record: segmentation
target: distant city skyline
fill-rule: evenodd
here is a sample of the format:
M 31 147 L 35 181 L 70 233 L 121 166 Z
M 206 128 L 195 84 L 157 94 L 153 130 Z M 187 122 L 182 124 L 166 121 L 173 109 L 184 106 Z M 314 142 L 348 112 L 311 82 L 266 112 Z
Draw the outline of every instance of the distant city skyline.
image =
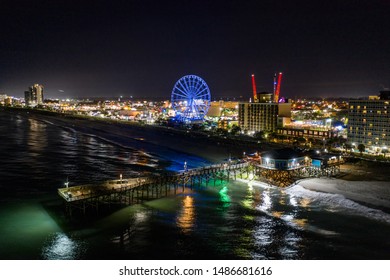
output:
M 255 74 L 258 91 L 272 91 L 274 72 L 284 72 L 280 95 L 289 98 L 320 97 L 360 97 L 376 94 L 384 88 L 390 88 L 390 43 L 389 28 L 390 1 L 381 0 L 356 2 L 352 0 L 303 1 L 238 1 L 234 0 L 196 1 L 192 0 L 168 1 L 135 0 L 131 1 L 44 1 L 12 1 L 4 0 L 1 6 L 0 17 L 2 43 L 0 47 L 0 92 L 23 98 L 26 87 L 36 83 L 45 85 L 45 98 L 107 97 L 164 98 L 169 99 L 174 84 L 181 77 L 190 74 L 201 76 L 209 85 L 213 101 L 222 97 L 249 99 L 252 93 L 251 84 L 251 74 Z

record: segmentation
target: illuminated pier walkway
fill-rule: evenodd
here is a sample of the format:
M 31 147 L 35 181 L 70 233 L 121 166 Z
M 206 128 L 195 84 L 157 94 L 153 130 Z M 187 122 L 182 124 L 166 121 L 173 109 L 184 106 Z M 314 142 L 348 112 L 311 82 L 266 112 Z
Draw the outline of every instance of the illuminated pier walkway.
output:
M 99 205 L 127 205 L 139 203 L 145 200 L 155 199 L 184 192 L 188 188 L 192 189 L 198 187 L 207 186 L 212 183 L 216 185 L 218 181 L 236 180 L 237 178 L 262 181 L 280 187 L 288 187 L 300 179 L 313 177 L 334 176 L 340 173 L 340 166 L 343 162 L 341 156 L 334 156 L 328 155 L 320 157 L 297 156 L 293 153 L 286 157 L 287 152 L 282 150 L 282 156 L 275 154 L 275 150 L 251 157 L 246 157 L 245 160 L 230 161 L 226 163 L 191 169 L 187 169 L 185 163 L 184 170 L 178 172 L 134 178 L 111 180 L 100 183 L 68 187 L 58 189 L 58 193 L 64 200 L 68 214 L 72 215 L 73 210 L 80 209 L 85 215 L 87 208 L 94 208 L 98 213 Z
M 130 205 L 128 204 L 139 203 L 143 201 L 163 197 L 180 192 L 184 192 L 186 188 L 193 188 L 197 186 L 206 186 L 213 182 L 214 186 L 218 180 L 222 181 L 231 179 L 235 179 L 240 175 L 242 179 L 244 174 L 249 177 L 251 164 L 247 161 L 240 160 L 240 161 L 212 165 L 204 167 L 185 170 L 169 174 L 153 175 L 145 177 L 111 180 L 100 183 L 75 186 L 62 188 L 58 189 L 58 194 L 64 199 L 67 211 L 71 215 L 74 209 L 79 209 L 85 214 L 87 208 L 95 208 L 97 212 L 100 205 L 104 204 L 108 205 L 121 204 Z

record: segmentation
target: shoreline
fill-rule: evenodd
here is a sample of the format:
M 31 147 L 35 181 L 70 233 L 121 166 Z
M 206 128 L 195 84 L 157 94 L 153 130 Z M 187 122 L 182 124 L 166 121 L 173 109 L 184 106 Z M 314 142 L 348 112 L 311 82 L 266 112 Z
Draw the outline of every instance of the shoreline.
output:
M 390 184 L 386 181 L 350 181 L 334 178 L 310 178 L 298 181 L 296 185 L 300 186 L 307 190 L 324 193 L 341 195 L 347 199 L 351 200 L 363 205 L 382 210 L 390 214 Z
M 379 181 L 350 181 L 334 178 L 309 178 L 305 179 L 299 180 L 296 183 L 288 187 L 281 189 L 286 191 L 291 190 L 298 191 L 300 194 L 299 188 L 309 191 L 331 195 L 338 195 L 346 199 L 371 209 L 379 210 L 388 214 L 390 214 L 390 189 L 389 182 Z M 242 179 L 238 179 L 237 181 L 265 189 L 280 189 L 276 186 L 270 185 L 262 181 Z M 368 189 L 366 185 L 370 185 Z
M 76 116 L 52 112 L 29 110 L 22 108 L 11 108 L 9 111 L 17 112 L 31 117 L 37 120 L 61 127 L 65 129 L 70 129 L 88 135 L 92 135 L 98 137 L 103 140 L 128 148 L 137 150 L 146 147 L 163 147 L 166 149 L 202 158 L 211 163 L 219 163 L 226 160 L 230 157 L 241 157 L 243 152 L 250 153 L 257 151 L 263 150 L 259 144 L 238 143 L 238 141 L 230 141 L 213 136 L 209 137 L 188 131 L 184 131 L 172 128 L 159 126 L 144 125 L 136 123 L 115 121 L 111 120 L 91 118 L 82 116 Z
M 141 151 L 145 148 L 152 148 L 158 152 L 150 154 L 163 158 L 158 153 L 159 147 L 176 152 L 203 159 L 209 163 L 219 163 L 231 157 L 240 157 L 245 147 L 232 144 L 227 142 L 223 143 L 214 138 L 210 138 L 169 128 L 118 122 L 107 120 L 99 120 L 75 116 L 62 115 L 57 113 L 35 111 L 22 109 L 16 109 L 12 111 L 26 114 L 35 119 L 53 125 L 59 126 L 65 129 L 70 129 L 87 135 L 91 135 L 105 141 L 127 148 Z M 319 192 L 338 194 L 355 201 L 381 208 L 385 208 L 390 212 L 390 174 L 389 170 L 390 164 L 357 160 L 356 162 L 347 163 L 341 166 L 341 174 L 336 178 L 310 178 L 297 181 L 295 185 L 299 185 L 306 189 Z M 265 146 L 259 145 L 259 151 L 264 150 Z M 249 146 L 247 151 L 255 148 Z

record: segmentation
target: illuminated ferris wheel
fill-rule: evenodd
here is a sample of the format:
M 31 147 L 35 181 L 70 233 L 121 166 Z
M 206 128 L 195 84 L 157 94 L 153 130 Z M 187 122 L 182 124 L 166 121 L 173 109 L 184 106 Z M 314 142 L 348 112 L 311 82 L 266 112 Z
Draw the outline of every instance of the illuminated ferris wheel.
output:
M 202 120 L 207 113 L 210 106 L 211 97 L 209 89 L 205 81 L 201 78 L 195 75 L 187 75 L 178 80 L 174 86 L 172 92 L 171 96 L 172 108 L 175 109 L 177 116 L 183 120 L 189 121 L 198 120 Z

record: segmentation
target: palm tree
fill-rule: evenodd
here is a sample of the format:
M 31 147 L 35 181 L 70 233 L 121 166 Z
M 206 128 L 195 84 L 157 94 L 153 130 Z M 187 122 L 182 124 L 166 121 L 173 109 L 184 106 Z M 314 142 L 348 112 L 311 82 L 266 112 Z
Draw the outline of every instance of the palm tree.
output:
M 315 139 L 314 138 L 310 138 L 308 139 L 309 145 L 309 147 L 313 147 L 311 146 L 315 143 Z
M 360 155 L 362 155 L 362 154 L 365 150 L 365 145 L 363 144 L 359 144 L 358 147 L 357 147 L 360 152 Z
M 284 142 L 287 138 L 288 137 L 284 135 L 280 135 L 278 138 L 283 141 L 282 142 L 284 145 Z
M 239 126 L 235 125 L 233 125 L 230 132 L 232 135 L 236 135 L 241 132 L 241 128 Z
M 304 145 L 306 143 L 306 139 L 303 137 L 299 137 L 295 140 L 297 141 L 299 145 Z
M 347 151 L 351 152 L 352 146 L 351 144 L 347 143 L 344 144 L 345 152 L 349 152 Z
M 265 139 L 265 132 L 263 131 L 259 131 L 257 132 L 252 136 L 255 138 L 259 140 L 261 140 Z

